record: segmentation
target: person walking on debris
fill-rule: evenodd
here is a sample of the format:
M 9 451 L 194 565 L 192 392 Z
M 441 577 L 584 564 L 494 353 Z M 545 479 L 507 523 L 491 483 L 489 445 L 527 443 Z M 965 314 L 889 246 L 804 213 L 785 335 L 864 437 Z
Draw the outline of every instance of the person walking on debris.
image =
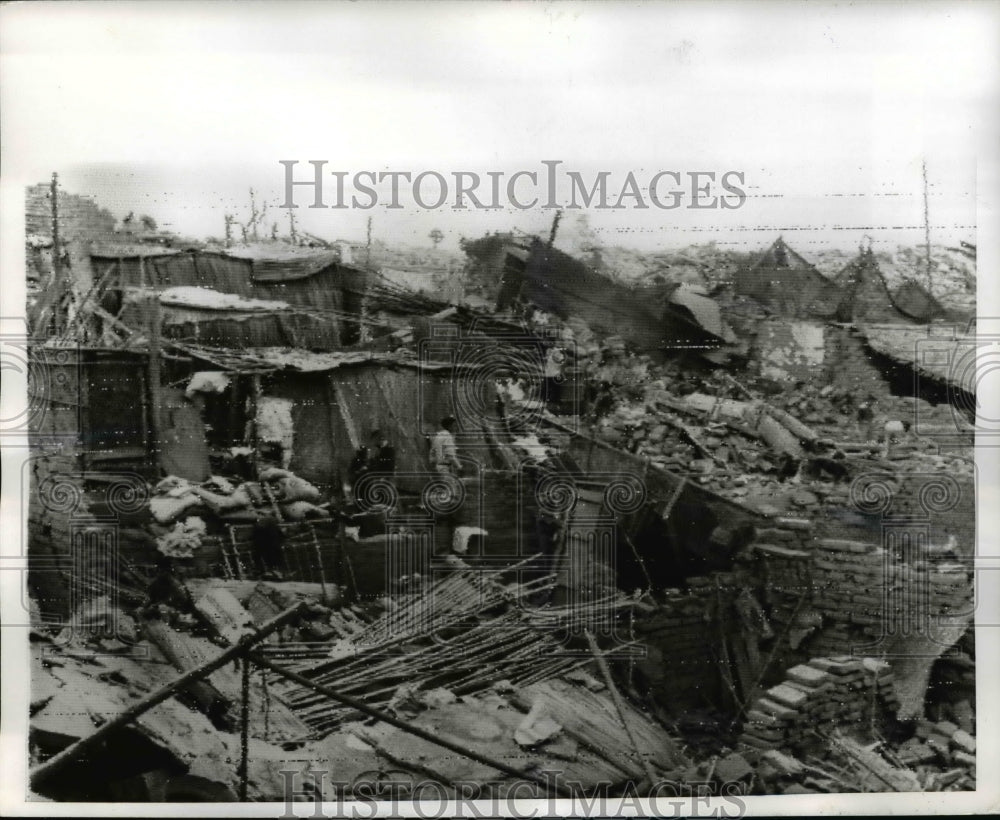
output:
M 447 475 L 459 475 L 461 471 L 461 465 L 457 457 L 457 451 L 454 434 L 457 424 L 455 417 L 449 416 L 441 420 L 440 427 L 431 440 L 430 457 L 431 466 L 439 473 Z

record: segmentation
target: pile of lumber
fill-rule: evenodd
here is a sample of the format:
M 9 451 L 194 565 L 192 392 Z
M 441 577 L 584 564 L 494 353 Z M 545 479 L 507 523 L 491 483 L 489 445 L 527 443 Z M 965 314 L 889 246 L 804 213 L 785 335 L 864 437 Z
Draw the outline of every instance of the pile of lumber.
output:
M 384 707 L 421 692 L 445 688 L 458 695 L 481 693 L 497 685 L 522 687 L 559 676 L 591 661 L 567 650 L 559 638 L 567 633 L 566 627 L 577 614 L 574 607 L 533 609 L 528 600 L 538 592 L 553 588 L 554 579 L 547 577 L 521 583 L 504 584 L 500 578 L 507 572 L 460 569 L 405 600 L 400 601 L 360 635 L 350 641 L 336 642 L 326 660 L 295 664 L 291 668 L 312 680 L 354 697 L 371 706 Z M 302 720 L 318 733 L 327 733 L 358 713 L 296 684 L 281 685 L 281 697 Z M 607 602 L 611 609 L 625 602 Z

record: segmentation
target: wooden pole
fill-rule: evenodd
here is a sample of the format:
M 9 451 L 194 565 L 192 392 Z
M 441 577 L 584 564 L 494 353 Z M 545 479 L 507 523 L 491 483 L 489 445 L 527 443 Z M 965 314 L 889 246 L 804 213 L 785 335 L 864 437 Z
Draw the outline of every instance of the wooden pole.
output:
M 127 725 L 190 684 L 203 679 L 222 667 L 235 658 L 245 654 L 252 647 L 300 615 L 305 605 L 301 602 L 284 611 L 252 633 L 247 634 L 236 643 L 212 659 L 191 670 L 142 699 L 86 737 L 80 739 L 48 760 L 31 770 L 29 777 L 32 788 L 36 789 L 40 784 L 91 749 L 113 732 Z
M 161 462 L 160 455 L 161 438 L 163 433 L 162 418 L 162 396 L 161 373 L 160 344 L 161 318 L 158 294 L 153 293 L 147 303 L 149 325 L 148 330 L 148 390 L 150 398 L 150 449 L 153 455 L 154 466 L 158 475 Z
M 312 545 L 314 549 L 322 597 L 321 602 L 324 606 L 328 605 L 331 600 L 328 595 L 322 557 L 322 550 L 314 527 L 311 523 L 307 523 L 308 529 L 311 535 Z
M 260 374 L 253 374 L 252 379 L 252 397 L 249 423 L 249 442 L 251 449 L 251 455 L 252 463 L 251 467 L 254 481 L 259 480 L 260 468 L 260 448 L 258 419 L 259 407 L 262 395 L 262 383 Z
M 60 320 L 60 304 L 64 285 L 61 274 L 61 257 L 58 215 L 58 174 L 53 171 L 50 185 L 51 217 L 53 284 L 57 291 L 57 296 L 55 300 L 56 309 L 54 311 L 54 329 L 56 335 L 60 335 L 64 332 Z
M 557 782 L 553 783 L 531 771 L 524 771 L 446 739 L 439 734 L 430 732 L 408 723 L 352 697 L 277 665 L 257 653 L 250 653 L 249 657 L 254 663 L 304 687 L 344 704 L 371 717 L 400 729 L 419 738 L 514 777 L 532 781 L 547 788 L 553 788 L 559 793 L 568 797 L 573 797 L 574 793 L 568 786 Z
M 590 630 L 584 630 L 590 650 L 598 665 L 607 686 L 620 721 L 622 724 L 636 754 L 651 784 L 657 783 L 657 777 L 650 762 L 642 753 L 640 747 L 631 727 L 627 721 L 624 703 L 611 674 L 606 658 L 600 650 Z
M 369 270 L 371 266 L 371 252 L 372 230 L 372 218 L 370 215 L 367 220 L 366 252 L 366 270 Z
M 239 802 L 246 802 L 248 794 L 249 772 L 249 725 L 250 673 L 251 667 L 250 660 L 245 656 L 240 659 L 241 669 L 241 693 L 240 720 L 241 758 L 238 772 L 239 778 Z
M 111 275 L 116 269 L 116 264 L 120 269 L 120 263 L 112 262 L 90 290 L 81 302 L 76 314 L 73 319 L 67 325 L 66 329 L 62 335 L 64 339 L 68 338 L 80 322 L 83 315 L 83 309 L 98 292 L 102 289 L 109 279 Z
M 923 190 L 924 217 L 925 225 L 925 245 L 926 267 L 926 280 L 927 290 L 930 295 L 932 286 L 931 277 L 931 249 L 929 215 L 929 202 L 926 159 L 922 164 Z

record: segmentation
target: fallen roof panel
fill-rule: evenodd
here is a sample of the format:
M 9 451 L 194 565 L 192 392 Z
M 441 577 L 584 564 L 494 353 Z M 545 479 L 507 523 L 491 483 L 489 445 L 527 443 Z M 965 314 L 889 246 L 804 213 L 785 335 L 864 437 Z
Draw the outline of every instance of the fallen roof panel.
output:
M 869 346 L 878 353 L 911 367 L 923 375 L 972 394 L 976 393 L 977 346 L 981 344 L 974 335 L 962 334 L 955 331 L 949 334 L 939 327 L 895 325 L 864 325 L 859 327 Z
M 341 262 L 341 255 L 339 250 L 308 248 L 277 243 L 260 243 L 226 248 L 220 255 L 249 262 L 252 268 L 252 278 L 256 281 L 278 282 L 306 278 Z

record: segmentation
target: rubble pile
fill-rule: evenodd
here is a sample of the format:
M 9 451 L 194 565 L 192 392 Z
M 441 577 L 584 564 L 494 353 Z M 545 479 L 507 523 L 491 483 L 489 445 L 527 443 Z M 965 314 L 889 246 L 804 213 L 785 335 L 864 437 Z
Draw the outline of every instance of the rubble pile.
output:
M 283 800 L 289 771 L 327 770 L 347 781 L 435 779 L 450 797 L 462 781 L 500 794 L 553 770 L 588 793 L 661 783 L 712 783 L 720 793 L 812 793 L 975 789 L 975 667 L 971 549 L 974 508 L 970 426 L 940 371 L 921 371 L 906 358 L 904 341 L 924 338 L 918 292 L 904 314 L 877 280 L 863 299 L 882 301 L 871 314 L 818 309 L 828 282 L 802 257 L 791 266 L 780 238 L 767 265 L 713 244 L 647 256 L 602 246 L 581 221 L 577 246 L 588 267 L 535 237 L 499 233 L 463 246 L 471 260 L 463 278 L 453 252 L 357 246 L 367 269 L 351 267 L 347 245 L 308 272 L 263 265 L 280 247 L 226 252 L 253 268 L 233 286 L 220 259 L 198 269 L 198 287 L 156 267 L 159 305 L 237 307 L 282 324 L 289 303 L 336 317 L 347 328 L 322 355 L 299 347 L 253 351 L 226 319 L 212 348 L 165 340 L 157 310 L 123 323 L 110 282 L 148 276 L 144 255 L 95 257 L 112 266 L 65 318 L 58 345 L 80 342 L 75 317 L 89 317 L 108 349 L 66 352 L 65 369 L 91 403 L 78 409 L 69 387 L 46 407 L 46 431 L 82 443 L 100 432 L 102 450 L 71 444 L 39 454 L 32 469 L 31 546 L 33 611 L 32 788 L 56 799 Z M 376 453 L 358 443 L 377 432 L 390 488 L 366 510 L 339 478 Z M 955 305 L 973 293 L 972 247 L 934 257 Z M 184 415 L 212 449 L 196 464 L 177 458 Z M 95 418 L 106 412 L 118 432 L 142 392 L 142 424 L 126 447 Z M 892 287 L 913 277 L 922 260 L 903 252 L 883 261 Z M 128 465 L 140 482 L 123 498 L 101 464 Z M 425 341 L 461 340 L 460 348 L 425 362 Z M 38 560 L 60 559 L 70 570 L 39 581 Z M 744 274 L 802 299 L 745 288 Z M 117 381 L 97 367 L 128 360 Z M 107 327 L 129 330 L 130 349 Z M 879 331 L 896 341 L 879 349 Z
M 593 434 L 612 445 L 648 459 L 652 465 L 683 475 L 705 487 L 771 515 L 807 513 L 817 515 L 850 507 L 849 483 L 856 475 L 878 469 L 892 473 L 918 472 L 930 475 L 945 470 L 959 481 L 970 481 L 973 469 L 968 447 L 954 448 L 954 437 L 959 430 L 967 430 L 953 407 L 911 397 L 859 395 L 849 389 L 803 384 L 779 397 L 753 391 L 724 374 L 701 377 L 684 376 L 652 364 L 647 357 L 623 356 L 603 348 L 603 365 L 589 371 L 615 387 L 615 398 L 604 415 L 594 419 Z M 942 450 L 942 440 L 951 446 Z
M 876 658 L 845 655 L 813 658 L 788 670 L 784 681 L 768 689 L 748 707 L 739 741 L 747 755 L 765 765 L 757 773 L 786 793 L 851 790 L 864 791 L 896 790 L 901 791 L 957 790 L 975 788 L 976 768 L 975 739 L 971 732 L 945 720 L 937 723 L 922 719 L 911 725 L 897 723 L 894 717 L 898 702 L 894 692 L 894 677 L 889 663 Z M 839 772 L 832 782 L 816 776 L 825 769 Z M 883 732 L 898 739 L 889 743 Z M 854 776 L 845 776 L 851 768 Z

